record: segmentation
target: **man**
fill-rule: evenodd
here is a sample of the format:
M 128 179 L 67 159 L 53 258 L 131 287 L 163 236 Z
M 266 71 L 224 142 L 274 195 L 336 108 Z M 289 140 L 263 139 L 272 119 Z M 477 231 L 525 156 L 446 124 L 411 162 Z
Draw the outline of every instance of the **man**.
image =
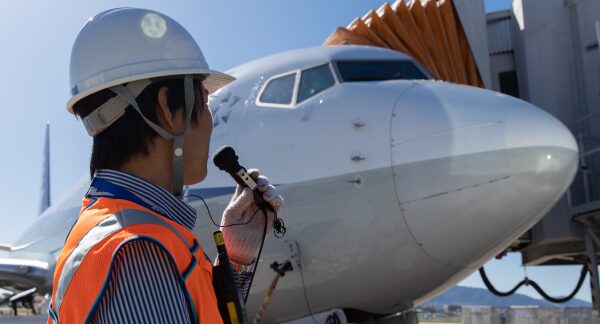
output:
M 71 55 L 70 74 L 72 97 L 68 103 L 68 111 L 82 118 L 86 131 L 94 138 L 90 168 L 93 177 L 78 220 L 72 229 L 57 260 L 48 323 L 150 323 L 222 323 L 212 285 L 212 266 L 192 232 L 197 212 L 182 200 L 183 186 L 199 182 L 206 177 L 212 117 L 206 105 L 207 95 L 232 81 L 234 77 L 208 69 L 202 52 L 189 33 L 173 19 L 154 11 L 131 8 L 107 10 L 91 19 L 81 30 L 74 43 Z M 272 223 L 274 215 L 270 213 L 267 218 L 255 217 L 245 226 L 223 226 L 226 243 L 237 269 L 252 264 L 261 242 L 264 222 Z M 222 225 L 247 223 L 256 209 L 250 190 L 238 188 L 223 216 Z M 284 201 L 265 178 L 253 172 L 265 198 L 278 212 Z

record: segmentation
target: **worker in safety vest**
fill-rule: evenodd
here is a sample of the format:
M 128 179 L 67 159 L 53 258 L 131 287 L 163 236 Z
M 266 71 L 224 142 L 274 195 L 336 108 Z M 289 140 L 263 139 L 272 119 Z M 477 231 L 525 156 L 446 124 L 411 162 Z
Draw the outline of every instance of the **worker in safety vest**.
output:
M 68 111 L 81 118 L 89 135 L 94 136 L 90 168 L 92 179 L 79 216 L 68 237 L 56 265 L 48 323 L 148 323 L 222 323 L 212 283 L 212 265 L 192 231 L 196 220 L 196 211 L 184 201 L 184 185 L 197 183 L 206 177 L 209 143 L 212 130 L 212 117 L 207 105 L 208 95 L 234 80 L 230 75 L 210 70 L 199 47 L 191 35 L 178 23 L 169 17 L 154 11 L 131 8 L 120 8 L 103 12 L 88 21 L 76 38 L 71 52 L 70 71 L 71 97 L 67 105 Z M 238 271 L 243 272 L 251 266 L 262 241 L 265 220 L 271 227 L 275 214 L 252 218 L 257 208 L 251 190 L 238 187 L 223 215 L 222 228 L 231 259 Z M 278 212 L 284 201 L 268 180 L 254 171 L 251 175 L 256 179 L 265 200 Z M 249 223 L 243 226 L 223 226 L 235 223 Z

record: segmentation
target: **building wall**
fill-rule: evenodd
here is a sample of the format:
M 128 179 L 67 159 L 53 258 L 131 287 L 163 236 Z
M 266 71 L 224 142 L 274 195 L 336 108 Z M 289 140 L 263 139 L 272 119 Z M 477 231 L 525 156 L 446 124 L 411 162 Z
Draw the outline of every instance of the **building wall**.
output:
M 514 71 L 516 68 L 514 57 L 514 53 L 512 52 L 508 52 L 491 55 L 490 56 L 491 72 L 492 90 L 500 92 L 501 88 L 500 81 L 500 74 L 505 72 Z
M 583 96 L 582 100 L 583 112 L 588 114 L 595 111 L 600 111 L 600 54 L 597 46 L 598 38 L 595 28 L 595 23 L 600 20 L 600 1 L 597 0 L 578 1 L 576 4 L 567 6 L 571 18 L 572 28 L 572 35 L 575 45 L 573 49 L 575 61 L 578 65 L 576 70 L 580 73 L 578 86 L 582 87 L 580 96 Z M 600 123 L 600 120 L 595 121 Z
M 514 63 L 519 77 L 520 97 L 548 111 L 570 126 L 581 117 L 600 110 L 600 52 L 597 45 L 598 37 L 595 26 L 600 19 L 600 0 L 514 0 L 512 12 L 500 12 L 487 14 L 488 38 L 492 86 L 493 90 L 499 90 L 498 73 L 505 71 Z M 510 33 L 506 33 L 507 26 L 512 29 Z
M 504 73 L 517 70 L 514 55 L 514 50 L 513 31 L 510 10 L 491 13 L 487 15 L 487 34 L 489 51 L 491 82 L 491 89 L 495 91 L 502 92 L 501 80 L 500 75 Z
M 548 111 L 565 123 L 570 124 L 579 114 L 576 105 L 573 82 L 576 77 L 571 50 L 573 44 L 571 36 L 569 16 L 565 8 L 563 0 L 513 0 L 513 7 L 515 54 L 519 76 L 520 91 L 522 98 Z

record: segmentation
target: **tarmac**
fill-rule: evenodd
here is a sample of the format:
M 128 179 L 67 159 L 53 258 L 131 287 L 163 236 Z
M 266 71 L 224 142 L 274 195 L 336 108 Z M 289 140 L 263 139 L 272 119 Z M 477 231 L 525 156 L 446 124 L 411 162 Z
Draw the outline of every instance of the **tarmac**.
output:
M 7 324 L 17 323 L 22 324 L 38 324 L 45 323 L 46 319 L 47 319 L 47 315 L 39 315 L 37 316 L 27 316 L 5 317 L 0 317 L 0 323 Z

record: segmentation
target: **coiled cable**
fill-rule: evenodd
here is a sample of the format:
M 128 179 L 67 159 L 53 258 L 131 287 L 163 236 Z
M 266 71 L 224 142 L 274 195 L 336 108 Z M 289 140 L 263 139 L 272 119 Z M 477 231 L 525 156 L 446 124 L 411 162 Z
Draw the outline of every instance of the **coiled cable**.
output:
M 496 289 L 488 278 L 486 273 L 484 267 L 480 267 L 479 270 L 480 275 L 487 289 L 495 295 L 501 297 L 505 297 L 509 296 L 513 294 L 523 285 L 532 287 L 546 300 L 553 303 L 564 303 L 572 299 L 579 291 L 583 283 L 585 278 L 588 271 L 587 267 L 584 265 L 582 268 L 579 279 L 574 290 L 568 295 L 564 297 L 558 298 L 550 296 L 534 281 L 526 277 L 514 287 L 508 291 L 502 292 Z

